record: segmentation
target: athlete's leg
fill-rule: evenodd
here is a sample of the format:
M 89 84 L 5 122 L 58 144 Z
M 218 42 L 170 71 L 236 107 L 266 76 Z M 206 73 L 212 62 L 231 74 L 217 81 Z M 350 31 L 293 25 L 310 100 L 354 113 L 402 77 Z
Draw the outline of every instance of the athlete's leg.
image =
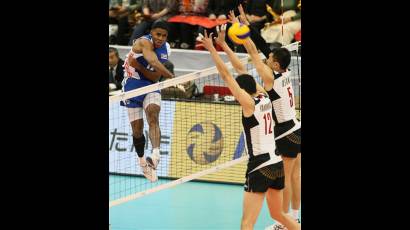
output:
M 293 169 L 295 164 L 296 158 L 292 158 L 286 157 L 282 155 L 283 165 L 284 163 L 285 182 L 285 186 L 283 190 L 283 211 L 286 213 L 288 213 L 289 208 L 292 195 L 292 188 L 291 177 Z
M 153 150 L 155 148 L 159 148 L 160 146 L 160 135 L 159 118 L 160 106 L 159 106 L 155 104 L 149 104 L 146 109 L 146 115 L 149 127 L 149 137 L 151 141 Z
M 300 210 L 301 198 L 301 174 L 300 176 L 301 170 L 301 154 L 299 153 L 296 158 L 291 177 L 292 191 L 291 206 L 294 218 L 297 219 L 299 218 L 298 214 L 299 208 Z
M 154 171 L 148 166 L 148 165 L 144 157 L 144 149 L 146 141 L 143 132 L 143 118 L 142 114 L 143 114 L 141 106 L 136 108 L 128 108 L 128 115 L 132 130 L 133 142 L 134 147 L 139 159 L 139 163 L 145 177 L 151 181 L 156 181 L 157 179 L 156 174 L 151 173 Z
M 138 155 L 141 159 L 144 155 L 144 153 L 145 139 L 143 133 L 143 119 L 138 119 L 131 122 L 132 132 L 133 140 L 133 144 Z
M 143 105 L 145 110 L 148 123 L 149 127 L 149 135 L 152 145 L 152 149 L 159 148 L 160 146 L 160 136 L 159 117 L 161 101 L 161 97 L 160 93 L 154 92 L 156 93 L 151 93 L 147 94 L 144 100 Z
M 137 153 L 139 158 L 143 158 L 144 154 L 145 138 L 143 134 L 143 114 L 142 109 L 141 107 L 138 107 L 134 108 L 128 108 L 128 117 L 131 125 L 132 131 L 133 140 L 133 144 Z
M 155 170 L 159 163 L 160 157 L 160 141 L 161 135 L 159 123 L 159 115 L 160 111 L 161 97 L 160 93 L 154 92 L 156 93 L 151 93 L 147 94 L 144 100 L 144 106 L 149 127 L 149 135 L 152 145 L 152 158 L 147 156 L 147 161 L 150 166 Z
M 282 224 L 289 230 L 299 230 L 301 229 L 300 224 L 299 224 L 289 215 L 284 212 L 283 211 L 282 207 L 283 201 L 283 197 L 282 190 L 271 189 L 270 187 L 266 193 L 266 197 L 269 210 L 271 217 Z
M 262 207 L 265 196 L 265 193 L 259 192 L 246 192 L 245 190 L 244 194 L 243 203 L 243 213 L 241 223 L 241 230 L 248 230 L 248 229 L 252 230 L 257 220 L 259 214 Z

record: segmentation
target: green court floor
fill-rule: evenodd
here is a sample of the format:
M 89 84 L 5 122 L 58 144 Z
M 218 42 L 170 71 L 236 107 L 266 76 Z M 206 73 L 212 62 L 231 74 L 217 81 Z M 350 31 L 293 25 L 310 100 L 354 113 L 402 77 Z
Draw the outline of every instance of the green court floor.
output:
M 111 230 L 134 230 L 157 229 L 240 229 L 240 223 L 242 212 L 243 186 L 237 185 L 232 185 L 198 182 L 188 182 L 172 188 L 163 190 L 123 204 L 110 208 L 110 218 Z M 265 202 L 254 229 L 262 229 L 274 223 L 270 216 Z M 116 179 L 121 179 L 121 176 L 110 175 L 110 180 Z M 133 180 L 146 180 L 143 178 L 137 177 Z

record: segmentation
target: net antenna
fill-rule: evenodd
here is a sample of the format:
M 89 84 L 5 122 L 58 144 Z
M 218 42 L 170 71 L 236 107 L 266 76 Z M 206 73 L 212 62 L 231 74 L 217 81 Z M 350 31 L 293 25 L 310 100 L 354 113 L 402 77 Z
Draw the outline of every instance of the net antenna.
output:
M 281 0 L 281 32 L 282 36 L 281 39 L 281 43 L 284 44 L 284 16 L 283 7 L 284 3 L 283 5 L 283 0 Z

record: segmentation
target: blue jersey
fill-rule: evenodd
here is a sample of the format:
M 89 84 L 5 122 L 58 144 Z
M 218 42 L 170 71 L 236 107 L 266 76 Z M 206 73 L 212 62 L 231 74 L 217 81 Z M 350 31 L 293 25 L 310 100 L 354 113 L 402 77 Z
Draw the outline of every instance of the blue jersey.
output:
M 136 60 L 143 66 L 148 70 L 154 71 L 153 67 L 151 67 L 141 52 L 136 54 L 131 51 L 127 56 L 124 65 L 124 74 L 125 76 L 123 84 L 123 91 L 125 92 L 153 84 L 154 82 L 145 77 L 142 73 L 136 70 L 132 67 L 128 65 L 128 55 L 133 55 Z M 154 48 L 154 52 L 155 52 L 160 62 L 163 63 L 167 61 L 171 51 L 169 44 L 166 41 L 162 46 L 158 48 Z M 121 104 L 131 108 L 142 107 L 142 103 L 146 95 L 141 95 L 136 97 L 125 100 L 125 103 L 121 101 Z M 152 37 L 149 33 L 149 35 L 145 35 L 140 38 L 142 39 L 146 39 L 153 43 Z M 159 92 L 160 91 L 154 91 Z
M 161 47 L 153 49 L 156 54 L 158 59 L 162 64 L 168 60 L 168 57 L 170 54 L 171 53 L 170 46 L 166 41 Z M 144 58 L 142 53 L 140 54 L 136 54 L 136 60 L 143 66 L 147 69 L 151 71 L 155 71 L 149 64 L 145 58 Z M 153 43 L 152 38 L 153 37 L 149 34 L 150 35 L 145 35 L 140 38 L 142 39 L 146 39 Z M 137 71 L 140 78 L 141 79 L 151 81 L 145 77 L 141 72 Z

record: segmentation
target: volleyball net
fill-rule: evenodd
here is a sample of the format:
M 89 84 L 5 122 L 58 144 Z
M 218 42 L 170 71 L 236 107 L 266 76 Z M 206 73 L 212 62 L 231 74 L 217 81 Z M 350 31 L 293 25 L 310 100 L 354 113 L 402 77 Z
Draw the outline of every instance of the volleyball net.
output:
M 215 66 L 193 71 L 193 67 L 185 69 L 179 61 L 184 58 L 182 53 L 173 53 L 175 69 L 180 76 L 124 93 L 122 92 L 109 97 L 109 171 L 110 175 L 109 188 L 109 199 L 110 207 L 192 180 L 206 181 L 210 182 L 244 184 L 247 158 L 244 150 L 245 145 L 241 121 L 241 107 L 235 100 L 226 85 L 220 77 Z M 125 102 L 131 98 L 148 94 L 159 90 L 161 95 L 159 120 L 160 134 L 160 160 L 156 173 L 159 179 L 152 183 L 144 177 L 133 142 L 133 133 L 130 123 L 127 108 L 120 105 L 120 101 Z M 300 109 L 300 93 L 301 79 L 300 56 L 298 52 L 299 43 L 294 43 L 286 47 L 292 52 L 292 59 L 289 67 L 292 73 L 292 78 L 297 109 Z M 143 133 L 146 140 L 144 148 L 144 157 L 151 156 L 152 149 L 149 120 L 143 111 Z M 262 85 L 261 80 L 248 56 L 244 54 L 239 57 L 249 72 Z M 210 61 L 209 53 L 200 53 L 196 55 L 204 54 L 204 61 L 196 61 L 198 66 Z M 115 47 L 124 55 L 131 47 Z M 238 76 L 228 61 L 227 64 L 233 76 Z M 190 73 L 184 73 L 188 69 Z

